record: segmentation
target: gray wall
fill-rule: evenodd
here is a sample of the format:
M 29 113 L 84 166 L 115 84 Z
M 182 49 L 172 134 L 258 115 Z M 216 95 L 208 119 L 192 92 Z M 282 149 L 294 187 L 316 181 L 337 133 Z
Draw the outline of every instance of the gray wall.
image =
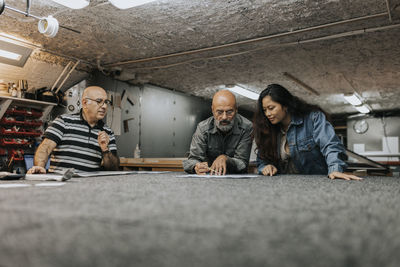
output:
M 364 118 L 353 119 L 349 119 L 347 123 L 347 135 L 348 149 L 353 150 L 353 144 L 365 144 L 365 152 L 374 151 L 383 151 L 383 146 L 382 139 L 384 136 L 395 137 L 400 137 L 400 116 L 395 116 L 391 117 L 384 117 L 380 118 L 368 117 L 363 119 L 368 123 L 368 129 L 364 134 L 359 134 L 354 131 L 354 124 L 358 121 Z M 390 149 L 395 152 L 396 148 L 395 148 Z M 400 151 L 398 146 L 396 150 Z
M 133 153 L 136 146 L 140 141 L 141 157 L 184 157 L 189 148 L 192 136 L 198 123 L 204 119 L 211 115 L 211 102 L 200 98 L 151 85 L 145 85 L 140 87 L 117 81 L 98 74 L 89 80 L 89 85 L 98 85 L 104 87 L 107 91 L 111 91 L 121 93 L 126 89 L 132 97 L 133 107 L 128 103 L 123 107 L 121 121 L 127 120 L 129 131 L 125 132 L 122 124 L 121 135 L 117 137 L 117 144 L 120 156 L 127 157 L 133 157 Z
M 211 115 L 211 103 L 200 98 L 195 97 L 149 85 L 145 85 L 143 89 L 142 102 L 141 146 L 143 157 L 184 157 L 186 152 L 188 152 L 192 136 L 198 123 L 199 122 Z

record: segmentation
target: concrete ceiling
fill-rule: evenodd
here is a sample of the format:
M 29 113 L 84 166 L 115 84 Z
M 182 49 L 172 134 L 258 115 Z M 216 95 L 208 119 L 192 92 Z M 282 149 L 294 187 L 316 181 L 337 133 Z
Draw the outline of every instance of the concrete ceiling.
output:
M 210 99 L 214 92 L 225 85 L 237 84 L 259 93 L 270 83 L 281 83 L 294 94 L 312 103 L 316 103 L 333 114 L 355 112 L 354 108 L 347 104 L 342 97 L 344 93 L 358 92 L 375 111 L 400 109 L 400 0 L 219 0 L 160 0 L 126 10 L 119 10 L 104 0 L 93 0 L 88 7 L 78 10 L 69 9 L 49 0 L 32 0 L 30 13 L 42 17 L 53 15 L 63 26 L 77 30 L 80 34 L 61 27 L 55 38 L 46 38 L 38 32 L 36 19 L 7 10 L 0 16 L 0 30 L 4 32 L 42 46 L 33 55 L 32 60 L 49 63 L 49 75 L 54 75 L 45 86 L 50 86 L 69 58 L 81 59 L 82 63 L 68 82 L 72 84 L 82 79 L 82 73 L 98 69 L 119 79 L 133 84 L 150 83 Z M 27 1 L 6 0 L 7 6 L 25 10 Z M 253 110 L 255 102 L 239 96 L 239 103 L 242 108 Z M 55 65 L 60 66 L 56 73 L 50 74 Z M 32 84 L 39 83 L 32 77 Z

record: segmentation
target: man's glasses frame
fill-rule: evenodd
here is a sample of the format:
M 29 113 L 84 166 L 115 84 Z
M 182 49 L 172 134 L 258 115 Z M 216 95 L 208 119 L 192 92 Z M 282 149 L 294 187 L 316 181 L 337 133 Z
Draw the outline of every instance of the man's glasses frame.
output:
M 225 110 L 227 111 L 221 110 L 217 110 L 214 112 L 218 115 L 216 116 L 221 116 L 225 113 L 227 117 L 233 116 L 235 112 L 236 111 L 232 109 L 230 110 Z
M 97 105 L 101 107 L 102 106 L 105 104 L 108 106 L 112 104 L 111 100 L 105 99 L 104 100 L 99 98 L 100 99 L 92 99 L 87 97 L 84 99 L 86 99 L 96 102 Z

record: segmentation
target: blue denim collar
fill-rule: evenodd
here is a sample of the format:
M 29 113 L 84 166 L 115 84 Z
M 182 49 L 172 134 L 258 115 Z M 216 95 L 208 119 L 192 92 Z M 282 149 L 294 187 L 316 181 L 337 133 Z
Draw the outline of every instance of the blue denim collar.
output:
M 291 114 L 291 124 L 298 125 L 300 125 L 304 123 L 304 118 L 302 116 L 300 117 L 293 114 Z

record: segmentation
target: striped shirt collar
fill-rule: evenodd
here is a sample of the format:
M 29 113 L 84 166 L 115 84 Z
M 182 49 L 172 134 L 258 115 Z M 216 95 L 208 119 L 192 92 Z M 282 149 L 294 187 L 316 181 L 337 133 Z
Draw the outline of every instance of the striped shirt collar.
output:
M 97 128 L 98 129 L 103 130 L 105 123 L 101 120 L 99 120 L 93 128 Z M 81 119 L 84 123 L 85 124 L 91 128 L 92 128 L 83 116 L 83 111 L 84 110 L 80 109 L 79 114 Z M 75 114 L 78 115 L 78 113 Z

